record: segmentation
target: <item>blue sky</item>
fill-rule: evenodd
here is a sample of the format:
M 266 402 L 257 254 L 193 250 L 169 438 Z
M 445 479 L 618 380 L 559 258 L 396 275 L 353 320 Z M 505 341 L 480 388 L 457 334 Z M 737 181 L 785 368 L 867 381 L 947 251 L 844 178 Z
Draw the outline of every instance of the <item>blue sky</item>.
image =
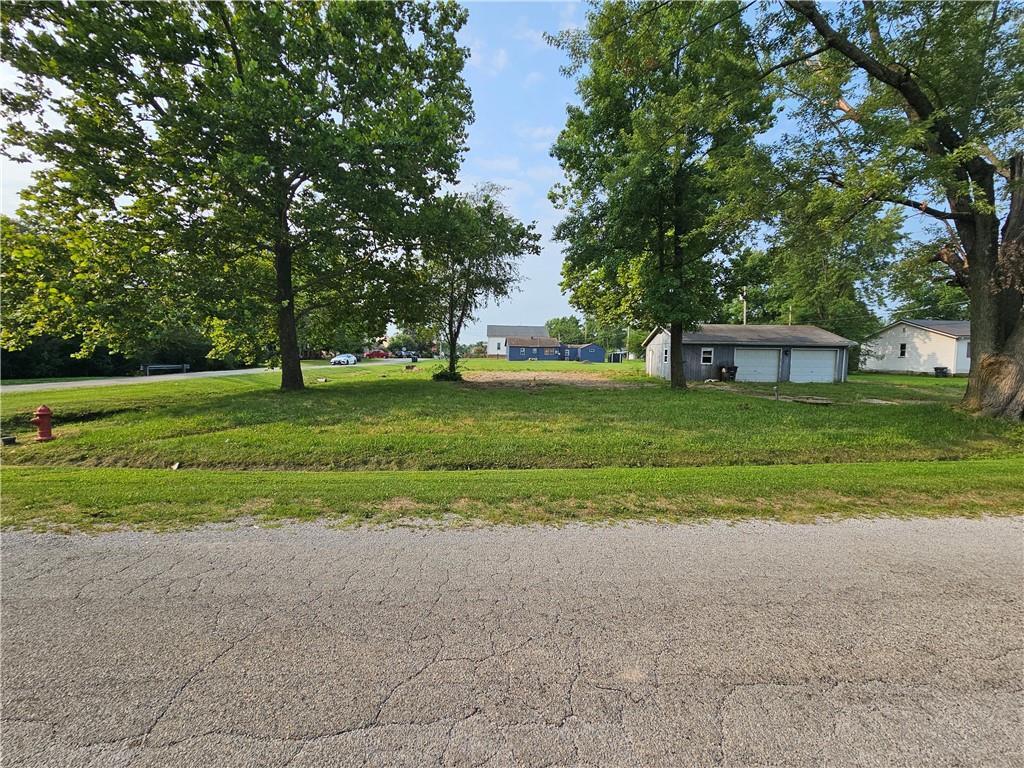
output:
M 493 181 L 506 187 L 505 200 L 513 214 L 526 221 L 536 221 L 543 237 L 541 254 L 526 258 L 522 265 L 523 282 L 512 297 L 479 313 L 479 321 L 468 327 L 462 338 L 467 342 L 483 339 L 486 323 L 538 325 L 551 318 L 571 313 L 568 301 L 559 288 L 562 259 L 560 248 L 549 237 L 560 214 L 547 199 L 548 189 L 563 178 L 559 167 L 548 151 L 565 120 L 566 105 L 574 99 L 574 84 L 558 70 L 565 61 L 563 53 L 544 42 L 543 34 L 582 24 L 586 6 L 580 3 L 468 2 L 469 21 L 460 38 L 471 51 L 465 75 L 473 94 L 476 119 L 469 132 L 469 148 L 462 171 L 463 184 L 469 186 L 482 181 Z

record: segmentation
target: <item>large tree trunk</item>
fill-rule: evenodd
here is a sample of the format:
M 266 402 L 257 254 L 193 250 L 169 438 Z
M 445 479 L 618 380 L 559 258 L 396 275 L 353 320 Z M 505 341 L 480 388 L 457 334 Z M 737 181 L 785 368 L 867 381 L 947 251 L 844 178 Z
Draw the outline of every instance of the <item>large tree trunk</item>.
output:
M 292 250 L 290 245 L 280 242 L 274 248 L 276 281 L 277 325 L 282 370 L 281 389 L 292 391 L 304 389 L 300 352 L 297 337 L 292 279 Z
M 672 388 L 677 388 L 686 389 L 687 385 L 684 368 L 682 339 L 683 331 L 683 327 L 681 322 L 674 322 L 670 324 L 670 382 Z
M 1020 294 L 1012 289 L 998 287 L 995 265 L 996 257 L 994 245 L 984 241 L 968 252 L 970 267 L 969 277 L 971 332 L 971 365 L 967 390 L 963 403 L 966 409 L 983 415 L 1019 420 L 1024 418 L 1024 319 L 1022 315 Z
M 971 366 L 967 391 L 963 403 L 967 410 L 989 416 L 1021 420 L 1024 416 L 1024 298 L 1024 192 L 1017 185 L 1024 176 L 1024 154 L 1011 159 L 1010 172 L 1012 189 L 1009 213 L 1000 237 L 995 214 L 977 214 L 957 229 L 967 253 L 971 327 Z M 990 200 L 994 201 L 993 177 L 990 171 L 985 179 L 972 174 L 972 179 L 983 187 Z

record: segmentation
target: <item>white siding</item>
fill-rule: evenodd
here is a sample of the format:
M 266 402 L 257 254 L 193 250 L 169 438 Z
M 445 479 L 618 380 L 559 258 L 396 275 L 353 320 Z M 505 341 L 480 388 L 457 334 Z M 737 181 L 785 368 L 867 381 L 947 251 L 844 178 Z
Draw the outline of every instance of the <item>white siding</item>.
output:
M 970 359 L 969 355 L 970 345 L 970 338 L 958 338 L 956 341 L 956 357 L 955 368 L 951 369 L 954 373 L 961 374 L 968 374 L 970 371 Z
M 944 366 L 949 368 L 951 372 L 961 372 L 957 365 L 957 339 L 905 323 L 898 323 L 864 344 L 864 361 L 862 366 L 864 370 L 895 372 L 917 372 L 932 373 L 935 367 Z M 900 344 L 906 344 L 906 357 L 900 357 Z
M 670 347 L 670 336 L 667 331 L 663 331 L 653 339 L 646 349 L 645 366 L 647 375 L 670 380 L 670 365 L 665 356 Z
M 505 337 L 488 337 L 487 342 L 487 355 L 495 355 L 506 356 Z

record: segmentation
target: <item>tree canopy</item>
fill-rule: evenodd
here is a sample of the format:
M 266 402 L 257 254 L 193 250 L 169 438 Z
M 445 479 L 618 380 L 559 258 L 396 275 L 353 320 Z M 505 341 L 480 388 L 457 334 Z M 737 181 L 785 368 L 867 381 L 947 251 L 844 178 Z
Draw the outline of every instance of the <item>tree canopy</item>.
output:
M 577 85 L 581 105 L 569 107 L 566 125 L 552 150 L 568 178 L 551 196 L 567 212 L 555 235 L 565 243 L 564 287 L 570 290 L 573 304 L 602 322 L 618 325 L 665 326 L 672 332 L 672 386 L 685 386 L 681 361 L 681 331 L 707 319 L 718 308 L 715 281 L 719 263 L 714 257 L 733 246 L 749 222 L 732 204 L 740 199 L 729 193 L 742 170 L 765 160 L 752 140 L 767 119 L 766 107 L 752 94 L 740 120 L 720 108 L 721 95 L 752 83 L 753 63 L 731 55 L 731 50 L 745 47 L 749 31 L 738 14 L 710 26 L 706 38 L 689 40 L 685 47 L 675 46 L 672 34 L 681 24 L 721 17 L 720 6 L 623 2 L 602 5 L 589 14 L 586 30 L 565 32 L 557 41 L 570 55 L 571 71 L 580 73 Z
M 804 196 L 818 184 L 833 190 L 843 233 L 865 226 L 894 227 L 893 209 L 915 218 L 938 242 L 931 258 L 944 264 L 950 280 L 968 290 L 972 328 L 972 365 L 966 404 L 974 410 L 1020 419 L 1024 411 L 1024 320 L 1022 314 L 1024 211 L 1024 156 L 1020 151 L 1024 138 L 1024 37 L 1021 33 L 1024 8 L 1013 2 L 957 3 L 848 3 L 837 6 L 792 1 L 760 17 L 756 50 L 780 100 L 786 102 L 800 129 L 778 144 L 777 154 L 790 176 L 779 196 Z
M 448 355 L 447 379 L 458 378 L 459 339 L 466 324 L 476 319 L 476 313 L 490 301 L 505 298 L 517 287 L 519 261 L 527 253 L 539 253 L 539 236 L 533 224 L 524 224 L 510 214 L 499 199 L 501 188 L 493 185 L 481 185 L 468 195 L 448 194 L 434 201 L 424 209 L 421 242 L 426 284 L 424 310 L 432 325 L 436 326 Z
M 973 410 L 1020 419 L 1024 413 L 1024 152 L 1024 38 L 1020 3 L 852 2 L 825 5 L 803 0 L 788 0 L 780 4 L 617 2 L 595 8 L 584 31 L 564 34 L 559 42 L 571 51 L 583 106 L 572 109 L 555 151 L 567 169 L 575 205 L 559 233 L 567 240 L 567 269 L 585 277 L 607 270 L 596 282 L 611 286 L 621 273 L 594 255 L 618 248 L 637 258 L 643 244 L 608 240 L 621 219 L 615 215 L 623 164 L 647 159 L 650 137 L 659 148 L 672 148 L 677 137 L 711 138 L 703 164 L 713 211 L 702 231 L 722 238 L 740 217 L 763 224 L 759 236 L 772 259 L 772 283 L 779 283 L 777 269 L 798 264 L 805 279 L 820 274 L 836 306 L 854 310 L 866 297 L 848 295 L 870 262 L 874 280 L 883 279 L 899 238 L 908 216 L 940 243 L 931 257 L 945 266 L 950 281 L 967 289 L 972 327 L 972 367 L 966 403 Z M 632 199 L 645 199 L 655 211 L 667 174 L 655 168 Z M 760 162 L 744 132 L 754 133 L 756 146 L 771 152 L 771 163 Z M 733 136 L 732 152 L 715 155 L 717 135 Z M 683 86 L 677 91 L 649 87 L 661 75 Z M 571 142 L 575 134 L 591 136 L 589 155 Z M 822 214 L 799 226 L 798 212 Z M 809 282 L 801 290 L 813 298 L 821 290 Z M 624 174 L 640 181 L 642 172 Z
M 466 52 L 455 39 L 467 12 L 453 3 L 339 3 L 325 2 L 21 4 L 6 6 L 3 21 L 4 56 L 20 75 L 4 107 L 10 125 L 5 150 L 9 157 L 44 160 L 20 215 L 39 236 L 16 251 L 4 285 L 22 308 L 5 322 L 5 344 L 17 344 L 33 333 L 84 327 L 84 343 L 126 350 L 152 322 L 182 314 L 200 318 L 219 350 L 234 350 L 246 357 L 269 345 L 280 355 L 284 388 L 302 388 L 296 325 L 312 313 L 329 313 L 337 323 L 369 318 L 379 324 L 414 289 L 411 216 L 457 173 L 471 111 L 470 96 L 461 76 Z

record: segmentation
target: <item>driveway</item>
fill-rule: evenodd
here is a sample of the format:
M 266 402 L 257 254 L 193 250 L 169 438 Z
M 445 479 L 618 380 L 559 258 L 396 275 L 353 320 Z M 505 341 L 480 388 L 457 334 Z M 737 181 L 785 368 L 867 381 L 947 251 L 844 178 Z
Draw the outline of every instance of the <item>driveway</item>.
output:
M 30 383 L 26 384 L 2 385 L 2 390 L 9 393 L 43 391 L 82 388 L 118 386 L 230 376 L 248 375 L 273 372 L 280 370 L 261 367 L 254 368 L 153 375 L 149 376 L 126 376 L 106 378 L 90 378 L 78 380 Z M 367 366 L 409 364 L 410 358 L 393 358 L 381 360 L 363 360 L 358 366 Z M 303 372 L 318 371 L 334 368 L 327 362 L 321 365 L 304 365 Z
M 856 521 L 809 526 L 735 525 L 339 531 L 315 523 L 274 529 L 207 529 L 177 534 L 42 535 L 7 533 L 3 538 L 3 753 L 5 766 L 569 766 L 1022 766 L 1024 523 L 1020 518 L 979 521 Z

